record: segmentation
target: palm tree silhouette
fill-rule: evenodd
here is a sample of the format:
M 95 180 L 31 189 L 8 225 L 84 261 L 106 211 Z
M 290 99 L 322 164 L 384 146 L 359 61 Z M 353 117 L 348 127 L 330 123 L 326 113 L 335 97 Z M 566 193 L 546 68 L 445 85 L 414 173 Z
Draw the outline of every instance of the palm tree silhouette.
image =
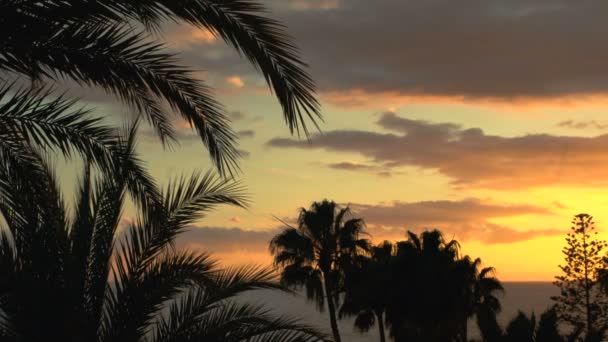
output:
M 360 238 L 364 231 L 365 226 L 363 220 L 359 218 L 351 218 L 351 212 L 349 208 L 341 208 L 333 201 L 324 200 L 320 202 L 313 202 L 309 209 L 301 208 L 296 227 L 288 227 L 272 239 L 270 243 L 270 250 L 274 258 L 275 265 L 281 269 L 281 282 L 287 286 L 300 287 L 305 287 L 308 299 L 316 303 L 318 309 L 322 311 L 326 301 L 328 306 L 331 327 L 335 342 L 341 342 L 336 316 L 336 306 L 339 300 L 339 294 L 342 289 L 345 271 L 351 267 L 361 253 L 369 250 L 369 240 Z
M 34 87 L 46 80 L 70 79 L 83 86 L 99 87 L 115 95 L 145 117 L 152 125 L 163 142 L 174 139 L 175 135 L 171 118 L 163 107 L 164 101 L 198 132 L 213 161 L 221 173 L 230 172 L 236 168 L 239 155 L 236 145 L 236 135 L 231 128 L 224 109 L 213 97 L 210 88 L 194 77 L 192 69 L 179 63 L 178 56 L 169 52 L 157 39 L 166 21 L 188 24 L 207 30 L 233 47 L 261 72 L 282 106 L 284 118 L 291 132 L 308 132 L 305 120 L 316 121 L 320 116 L 318 103 L 314 95 L 314 84 L 305 70 L 306 66 L 298 56 L 299 52 L 279 22 L 261 15 L 266 11 L 258 2 L 250 0 L 228 1 L 214 0 L 168 1 L 157 0 L 149 1 L 78 0 L 74 1 L 40 2 L 9 0 L 0 5 L 3 15 L 0 19 L 0 71 L 18 76 L 23 75 L 33 80 Z M 37 126 L 48 137 L 57 133 L 45 126 Z
M 493 268 L 480 269 L 481 259 L 472 260 L 469 256 L 460 256 L 459 245 L 456 240 L 446 241 L 439 230 L 425 231 L 419 236 L 408 231 L 408 240 L 397 242 L 395 254 L 391 263 L 391 280 L 384 291 L 389 291 L 386 309 L 386 319 L 392 336 L 398 341 L 468 341 L 467 322 L 474 315 L 485 323 L 495 317 L 495 313 L 500 310 L 500 303 L 495 294 L 503 290 L 501 284 L 492 274 Z
M 502 330 L 495 320 L 491 319 L 484 322 L 485 326 L 480 325 L 483 341 L 488 342 L 562 342 L 567 340 L 559 334 L 558 327 L 558 319 L 555 307 L 551 307 L 542 313 L 539 322 L 533 313 L 529 316 L 519 310 L 515 317 L 510 320 L 504 332 Z
M 463 289 L 463 293 L 460 297 L 464 307 L 464 314 L 461 319 L 461 335 L 462 341 L 468 341 L 468 334 L 467 330 L 468 324 L 468 320 L 474 316 L 483 315 L 495 315 L 500 312 L 501 308 L 500 301 L 496 295 L 505 291 L 499 280 L 493 276 L 495 269 L 491 267 L 487 267 L 480 270 L 481 263 L 481 259 L 477 258 L 473 260 L 467 255 L 458 261 L 458 266 L 463 268 L 455 275 L 464 277 L 459 281 Z
M 210 174 L 182 178 L 171 183 L 149 210 L 142 210 L 138 218 L 121 229 L 121 216 L 128 188 L 128 174 L 119 168 L 112 177 L 98 177 L 86 168 L 77 191 L 74 214 L 69 216 L 51 167 L 39 157 L 36 173 L 5 166 L 0 167 L 0 176 L 7 181 L 7 196 L 0 201 L 0 210 L 3 224 L 0 235 L 0 338 L 4 341 L 227 341 L 326 341 L 323 335 L 291 318 L 276 318 L 262 306 L 239 303 L 234 296 L 253 289 L 280 289 L 272 270 L 258 267 L 223 269 L 205 253 L 180 249 L 174 246 L 174 239 L 206 212 L 221 204 L 245 206 L 246 200 L 238 183 L 216 178 Z
M 356 316 L 354 324 L 362 332 L 368 331 L 377 321 L 379 331 L 380 341 L 386 342 L 384 323 L 386 307 L 390 298 L 387 291 L 392 278 L 391 265 L 393 254 L 395 247 L 392 243 L 386 241 L 379 245 L 371 247 L 368 258 L 364 258 L 352 269 L 347 272 L 345 282 L 345 294 L 343 302 L 339 312 L 339 316 Z
M 454 301 L 457 297 L 457 288 L 452 285 L 453 274 L 452 270 L 459 253 L 459 246 L 456 240 L 445 241 L 440 231 L 424 231 L 420 236 L 408 231 L 408 240 L 397 242 L 397 248 L 393 270 L 394 278 L 389 290 L 391 299 L 387 308 L 387 321 L 392 336 L 398 341 L 452 341 L 458 334 L 459 318 Z

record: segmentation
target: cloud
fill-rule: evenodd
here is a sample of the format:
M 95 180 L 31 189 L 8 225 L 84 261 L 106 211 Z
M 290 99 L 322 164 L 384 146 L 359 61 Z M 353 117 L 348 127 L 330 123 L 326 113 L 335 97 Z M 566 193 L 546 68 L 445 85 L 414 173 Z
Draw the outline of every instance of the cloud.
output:
M 494 203 L 488 200 L 471 198 L 458 201 L 441 200 L 437 201 L 405 202 L 396 201 L 389 204 L 350 204 L 357 217 L 363 217 L 370 228 L 376 242 L 385 239 L 400 239 L 404 237 L 407 230 L 419 232 L 425 229 L 440 229 L 447 235 L 455 235 L 458 240 L 475 240 L 487 243 L 510 243 L 529 239 L 534 237 L 563 234 L 561 230 L 549 228 L 522 231 L 491 222 L 494 219 L 504 218 L 525 215 L 549 215 L 553 213 L 546 208 L 530 205 Z
M 231 76 L 226 79 L 226 82 L 232 86 L 236 88 L 243 88 L 245 85 L 244 81 L 239 77 L 237 76 Z
M 390 111 L 380 116 L 377 124 L 388 132 L 353 130 L 335 130 L 312 136 L 310 143 L 289 138 L 275 138 L 267 142 L 269 146 L 281 148 L 318 149 L 359 155 L 369 158 L 371 162 L 394 168 L 409 166 L 433 170 L 450 178 L 454 186 L 498 189 L 561 185 L 598 186 L 608 185 L 608 135 L 589 137 L 560 136 L 545 134 L 530 134 L 512 137 L 489 135 L 479 128 L 466 128 L 450 123 L 434 123 L 400 117 Z
M 253 138 L 255 135 L 255 131 L 251 130 L 243 130 L 236 133 L 242 138 Z
M 506 101 L 523 97 L 544 98 L 574 95 L 605 93 L 608 89 L 608 48 L 603 40 L 608 34 L 608 22 L 604 19 L 608 5 L 601 1 L 535 0 L 473 0 L 464 5 L 458 1 L 442 0 L 418 1 L 385 1 L 349 0 L 336 5 L 329 11 L 299 10 L 293 6 L 275 6 L 279 16 L 295 37 L 311 67 L 315 79 L 323 91 L 347 92 L 357 90 L 371 94 L 390 92 L 403 95 L 417 95 L 457 96 L 471 99 L 494 98 Z M 303 7 L 313 7 L 318 3 L 332 3 L 327 1 L 292 1 L 291 4 L 303 3 Z
M 228 266 L 232 265 L 236 266 L 256 264 L 259 265 L 268 265 L 272 262 L 272 258 L 268 250 L 268 246 L 271 239 L 278 231 L 263 231 L 247 230 L 240 228 L 212 227 L 195 227 L 178 236 L 177 244 L 186 248 L 210 253 L 213 260 L 219 260 L 222 266 Z
M 383 240 L 403 240 L 407 230 L 419 232 L 425 229 L 441 229 L 446 236 L 453 236 L 460 241 L 469 241 L 473 240 L 491 244 L 498 243 L 511 243 L 544 236 L 563 234 L 562 230 L 547 228 L 528 230 L 519 230 L 492 222 L 493 220 L 524 215 L 552 215 L 551 211 L 545 208 L 524 204 L 512 204 L 496 203 L 489 200 L 471 198 L 458 201 L 441 200 L 437 201 L 405 202 L 396 201 L 391 203 L 369 204 L 350 204 L 355 216 L 364 218 L 374 242 L 378 243 Z M 191 248 L 198 248 L 210 252 L 224 260 L 230 258 L 232 263 L 243 263 L 243 255 L 254 255 L 256 261 L 269 262 L 268 243 L 281 229 L 258 231 L 239 228 L 213 227 L 194 227 L 178 237 L 178 244 Z M 294 217 L 286 217 L 284 221 L 294 225 Z M 250 263 L 252 258 L 246 258 Z M 240 260 L 233 256 L 239 256 Z
M 195 227 L 180 236 L 177 243 L 189 246 L 196 246 L 214 253 L 221 253 L 241 251 L 250 251 L 254 252 L 267 251 L 269 242 L 276 232 L 247 230 L 239 228 L 211 227 Z
M 239 121 L 244 120 L 247 116 L 246 114 L 240 111 L 232 111 L 230 112 L 229 113 L 229 117 L 234 121 Z
M 558 123 L 557 126 L 559 127 L 576 129 L 580 130 L 593 129 L 600 130 L 604 130 L 608 128 L 608 124 L 603 124 L 599 123 L 595 120 L 583 121 L 566 120 Z
M 326 165 L 327 167 L 338 170 L 354 171 L 359 172 L 372 172 L 381 177 L 391 177 L 392 174 L 386 167 L 374 165 L 349 162 L 339 162 L 335 163 L 331 163 Z
M 551 204 L 555 206 L 556 208 L 561 209 L 569 209 L 567 208 L 569 207 L 564 204 L 558 201 L 553 201 Z
M 327 10 L 333 10 L 339 8 L 341 4 L 342 0 L 289 0 L 287 1 L 283 0 L 288 6 L 288 8 L 299 11 Z
M 189 25 L 179 25 L 171 23 L 172 24 L 166 24 L 165 29 L 166 33 L 163 38 L 171 48 L 183 49 L 188 48 L 194 45 L 207 45 L 215 43 L 217 41 L 217 37 L 212 32 L 208 30 Z

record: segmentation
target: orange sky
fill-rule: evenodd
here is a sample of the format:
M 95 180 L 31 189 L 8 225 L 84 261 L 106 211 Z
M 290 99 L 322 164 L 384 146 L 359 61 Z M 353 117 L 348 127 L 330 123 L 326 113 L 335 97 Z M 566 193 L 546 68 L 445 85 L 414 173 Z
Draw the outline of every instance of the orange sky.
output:
M 281 225 L 273 216 L 292 219 L 298 208 L 324 198 L 351 205 L 367 222 L 375 240 L 404 238 L 405 231 L 438 228 L 461 241 L 463 252 L 482 259 L 486 265 L 496 267 L 501 280 L 552 280 L 562 259 L 561 250 L 572 216 L 583 211 L 595 216 L 600 232 L 608 232 L 608 134 L 608 50 L 603 42 L 608 26 L 602 15 L 577 15 L 604 12 L 587 8 L 595 5 L 562 1 L 490 2 L 475 0 L 465 10 L 452 1 L 374 3 L 372 19 L 368 0 L 294 0 L 268 2 L 272 14 L 285 22 L 299 44 L 318 85 L 325 121 L 321 126 L 323 134 L 313 133 L 310 143 L 290 136 L 281 119 L 281 111 L 258 73 L 221 41 L 200 30 L 170 27 L 164 39 L 214 88 L 232 116 L 247 158 L 243 161 L 241 179 L 249 191 L 252 202 L 250 209 L 222 208 L 201 221 L 185 242 L 210 251 L 227 263 L 268 263 L 267 240 Z M 172 177 L 211 167 L 201 143 L 186 127 L 182 127 L 180 146 L 166 151 L 152 135 L 145 132 L 139 148 L 159 182 L 166 182 Z M 84 101 L 119 114 L 125 112 L 114 101 L 84 92 Z M 564 27 L 579 27 L 576 33 Z

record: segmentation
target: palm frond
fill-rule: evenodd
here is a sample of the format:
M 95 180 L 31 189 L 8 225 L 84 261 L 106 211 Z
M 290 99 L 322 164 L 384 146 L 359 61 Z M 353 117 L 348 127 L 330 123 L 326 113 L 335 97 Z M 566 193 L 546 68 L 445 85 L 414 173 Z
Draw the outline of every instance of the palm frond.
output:
M 267 10 L 257 2 L 249 0 L 221 1 L 222 0 L 170 1 L 163 0 L 140 2 L 119 2 L 106 0 L 96 2 L 100 6 L 95 10 L 86 9 L 92 14 L 105 19 L 116 20 L 116 15 L 122 16 L 126 20 L 137 20 L 153 31 L 161 31 L 160 24 L 167 20 L 183 21 L 208 30 L 221 38 L 232 46 L 262 72 L 268 84 L 275 93 L 283 109 L 285 121 L 292 132 L 301 130 L 308 136 L 306 121 L 310 120 L 316 126 L 316 119 L 321 119 L 318 103 L 314 96 L 315 84 L 305 70 L 307 66 L 300 58 L 298 50 L 282 24 L 263 15 Z
M 103 304 L 108 283 L 108 278 L 110 273 L 111 259 L 114 250 L 115 240 L 115 234 L 119 224 L 123 206 L 125 193 L 125 187 L 115 183 L 113 179 L 106 178 L 103 182 L 97 183 L 92 198 L 93 231 L 90 240 L 90 247 L 87 252 L 86 263 L 86 275 L 84 279 L 84 295 L 85 305 L 88 309 L 89 319 L 92 322 L 99 322 L 102 315 Z
M 187 251 L 171 251 L 154 260 L 148 268 L 138 277 L 124 278 L 126 274 L 120 270 L 113 272 L 117 278 L 116 286 L 110 292 L 106 309 L 108 317 L 108 325 L 104 334 L 103 340 L 139 340 L 148 334 L 152 324 L 167 301 L 172 299 L 186 288 L 191 287 L 198 283 L 205 284 L 213 283 L 215 264 L 206 253 L 199 253 Z
M 147 170 L 144 163 L 139 157 L 136 151 L 138 122 L 136 121 L 126 128 L 122 134 L 118 136 L 114 151 L 116 158 L 116 167 L 112 172 L 112 177 L 118 180 L 118 186 L 126 186 L 137 207 L 141 210 L 143 215 L 146 216 L 154 212 L 163 210 L 160 192 L 156 183 Z
M 14 90 L 12 84 L 4 84 L 0 89 L 0 137 L 5 143 L 9 140 L 16 144 L 23 143 L 42 148 L 60 151 L 65 156 L 70 158 L 75 150 L 90 160 L 105 168 L 110 168 L 112 160 L 111 154 L 115 136 L 113 130 L 101 124 L 100 118 L 90 118 L 86 109 L 74 109 L 76 101 L 66 99 L 62 96 L 52 98 L 50 89 L 19 88 Z
M 239 155 L 236 145 L 237 136 L 232 130 L 224 110 L 213 98 L 211 90 L 200 81 L 193 78 L 191 70 L 178 64 L 175 56 L 166 52 L 163 45 L 150 41 L 144 32 L 134 32 L 131 24 L 118 22 L 93 22 L 69 23 L 61 22 L 41 28 L 39 20 L 17 12 L 16 16 L 31 30 L 38 29 L 19 40 L 10 40 L 4 45 L 0 68 L 37 77 L 44 76 L 52 78 L 63 77 L 70 78 L 82 84 L 100 87 L 118 96 L 126 102 L 143 111 L 152 123 L 160 124 L 156 128 L 163 140 L 172 133 L 167 120 L 159 119 L 160 104 L 151 104 L 151 95 L 164 100 L 197 130 L 220 173 L 229 173 L 238 169 L 237 162 Z
M 218 204 L 228 204 L 244 208 L 247 206 L 248 200 L 239 182 L 223 179 L 215 177 L 210 171 L 203 175 L 197 172 L 187 179 L 182 177 L 170 183 L 163 195 L 164 199 L 164 206 L 168 212 L 168 222 L 171 229 L 180 231 L 190 224 L 201 218 L 204 213 L 211 210 Z
M 297 323 L 295 319 L 285 318 L 275 318 L 271 316 L 269 311 L 261 306 L 249 304 L 238 304 L 230 302 L 224 302 L 218 303 L 210 299 L 203 292 L 198 291 L 193 293 L 189 293 L 173 304 L 168 317 L 163 317 L 154 335 L 154 341 L 186 341 L 195 340 L 236 342 L 244 340 L 263 341 L 328 341 L 327 336 L 308 326 Z M 217 305 L 209 305 L 214 302 Z

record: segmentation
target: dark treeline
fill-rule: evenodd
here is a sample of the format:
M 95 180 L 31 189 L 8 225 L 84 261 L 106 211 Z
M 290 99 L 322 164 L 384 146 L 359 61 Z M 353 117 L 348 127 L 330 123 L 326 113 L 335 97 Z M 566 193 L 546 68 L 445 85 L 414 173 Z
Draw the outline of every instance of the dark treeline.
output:
M 461 254 L 459 242 L 447 238 L 438 230 L 429 230 L 418 234 L 407 232 L 405 241 L 386 242 L 373 246 L 368 238 L 363 219 L 354 217 L 348 208 L 340 208 L 336 203 L 325 200 L 313 203 L 309 209 L 301 209 L 297 226 L 286 228 L 271 241 L 270 250 L 281 273 L 281 281 L 288 286 L 304 289 L 308 297 L 322 311 L 327 305 L 334 341 L 341 341 L 337 320 L 347 316 L 354 316 L 354 326 L 364 333 L 376 326 L 378 340 L 383 342 L 391 338 L 395 341 L 470 341 L 467 322 L 476 321 L 483 342 L 522 341 L 538 342 L 579 341 L 603 341 L 606 330 L 605 316 L 607 283 L 605 273 L 607 259 L 601 253 L 606 243 L 595 238 L 592 218 L 584 213 L 576 216 L 564 250 L 566 265 L 561 267 L 565 274 L 556 277 L 556 284 L 562 290 L 560 296 L 553 298 L 556 304 L 540 314 L 538 321 L 534 313 L 528 315 L 520 311 L 504 328 L 498 324 L 497 315 L 501 310 L 500 298 L 504 290 L 492 267 L 482 267 L 481 259 Z

